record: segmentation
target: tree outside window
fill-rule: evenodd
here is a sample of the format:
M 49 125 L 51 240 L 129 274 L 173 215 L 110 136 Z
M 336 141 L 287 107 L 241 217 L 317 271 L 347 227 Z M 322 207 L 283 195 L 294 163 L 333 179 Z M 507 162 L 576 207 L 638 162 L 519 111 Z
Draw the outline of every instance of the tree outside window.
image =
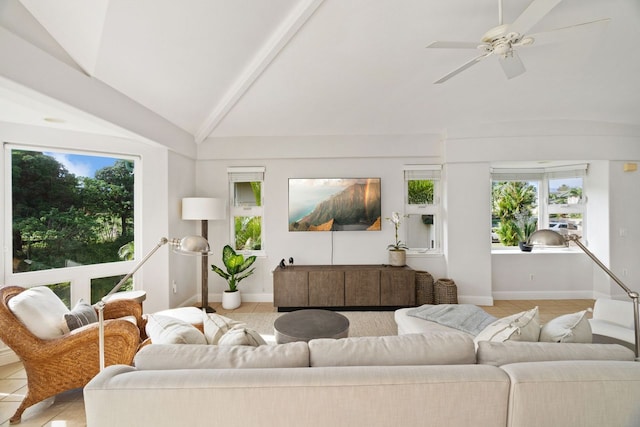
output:
M 500 181 L 493 183 L 492 194 L 492 217 L 497 219 L 497 225 L 495 232 L 498 236 L 500 243 L 505 246 L 517 246 L 519 242 L 527 240 L 531 233 L 536 230 L 537 226 L 536 207 L 537 209 L 537 183 L 522 181 Z

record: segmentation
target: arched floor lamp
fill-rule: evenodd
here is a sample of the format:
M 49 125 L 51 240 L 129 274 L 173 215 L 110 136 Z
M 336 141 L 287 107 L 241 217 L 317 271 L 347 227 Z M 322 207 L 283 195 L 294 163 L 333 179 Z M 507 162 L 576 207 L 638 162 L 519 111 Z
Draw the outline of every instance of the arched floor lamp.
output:
M 546 229 L 533 232 L 526 243 L 534 246 L 559 247 L 567 247 L 572 241 L 593 260 L 607 275 L 625 291 L 633 303 L 634 315 L 635 351 L 636 359 L 640 354 L 640 335 L 639 312 L 638 301 L 639 303 L 639 293 L 631 290 L 608 268 L 579 240 L 581 236 L 575 235 L 562 235 L 552 230 Z
M 197 255 L 206 256 L 210 251 L 210 247 L 207 240 L 203 237 L 199 236 L 187 236 L 180 239 L 169 239 L 162 237 L 158 243 L 134 268 L 117 283 L 115 287 L 96 304 L 98 310 L 99 332 L 99 348 L 100 368 L 101 372 L 105 366 L 104 329 L 104 310 L 106 301 L 124 285 L 138 270 L 144 264 L 152 257 L 159 248 L 167 244 L 173 247 L 175 252 L 187 255 Z

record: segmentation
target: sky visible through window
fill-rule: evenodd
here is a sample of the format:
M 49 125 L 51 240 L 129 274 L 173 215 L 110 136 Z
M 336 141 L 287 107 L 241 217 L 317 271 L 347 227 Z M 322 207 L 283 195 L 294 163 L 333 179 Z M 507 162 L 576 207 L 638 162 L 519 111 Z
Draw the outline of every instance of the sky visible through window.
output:
M 109 166 L 113 166 L 118 159 L 110 157 L 83 155 L 85 154 L 75 154 L 52 152 L 44 152 L 45 155 L 52 157 L 67 168 L 67 170 L 77 176 L 94 178 L 96 170 Z

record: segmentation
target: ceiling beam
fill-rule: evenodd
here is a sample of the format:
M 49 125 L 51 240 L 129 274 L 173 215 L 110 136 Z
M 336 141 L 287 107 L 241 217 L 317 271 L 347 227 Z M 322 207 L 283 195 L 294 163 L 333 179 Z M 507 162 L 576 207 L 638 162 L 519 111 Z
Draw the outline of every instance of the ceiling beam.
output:
M 254 58 L 239 76 L 205 120 L 195 134 L 195 143 L 201 143 L 212 133 L 223 119 L 270 64 L 309 19 L 324 0 L 303 0 L 298 5 L 254 57 Z

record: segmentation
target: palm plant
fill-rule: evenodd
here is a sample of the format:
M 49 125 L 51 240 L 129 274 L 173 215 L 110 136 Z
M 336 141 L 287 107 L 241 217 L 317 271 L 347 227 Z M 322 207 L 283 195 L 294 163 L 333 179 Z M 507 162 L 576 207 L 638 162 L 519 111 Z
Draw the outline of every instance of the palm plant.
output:
M 240 281 L 253 274 L 255 267 L 247 271 L 247 269 L 256 261 L 256 256 L 249 256 L 246 260 L 242 254 L 237 254 L 235 250 L 227 244 L 223 249 L 222 254 L 222 258 L 226 271 L 215 265 L 212 265 L 212 270 L 227 281 L 229 288 L 229 292 L 235 292 Z

